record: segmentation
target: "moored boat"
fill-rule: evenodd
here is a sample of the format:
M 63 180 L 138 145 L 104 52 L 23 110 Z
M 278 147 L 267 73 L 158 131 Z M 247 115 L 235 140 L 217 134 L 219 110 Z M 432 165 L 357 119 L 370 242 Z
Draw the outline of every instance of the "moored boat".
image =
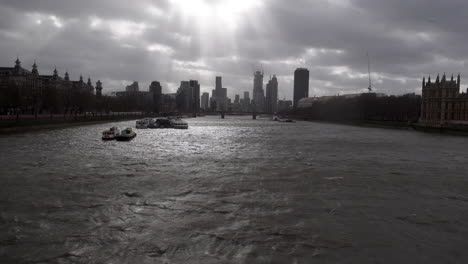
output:
M 280 117 L 278 116 L 274 116 L 272 120 L 275 121 L 280 122 L 295 123 L 295 121 L 291 119 L 287 118 Z
M 152 122 L 150 123 L 149 128 L 163 129 L 164 128 L 184 129 L 188 129 L 188 123 L 179 118 L 167 117 L 169 118 L 158 118 Z
M 172 128 L 177 129 L 188 129 L 188 123 L 184 121 L 181 119 L 175 118 L 177 119 L 170 119 L 170 124 Z
M 120 132 L 119 128 L 115 127 L 113 127 L 107 130 L 102 132 L 102 139 L 105 140 L 112 140 L 116 139 L 116 136 L 120 134 Z
M 149 128 L 171 128 L 171 123 L 169 119 L 167 118 L 157 118 L 157 119 L 150 123 Z
M 120 134 L 116 136 L 116 140 L 119 141 L 128 141 L 136 137 L 136 133 L 134 132 L 132 128 L 127 128 L 123 130 L 122 130 Z
M 150 119 L 148 118 L 144 118 L 146 119 L 137 120 L 136 123 L 136 128 L 139 129 L 146 129 L 148 128 L 150 124 Z

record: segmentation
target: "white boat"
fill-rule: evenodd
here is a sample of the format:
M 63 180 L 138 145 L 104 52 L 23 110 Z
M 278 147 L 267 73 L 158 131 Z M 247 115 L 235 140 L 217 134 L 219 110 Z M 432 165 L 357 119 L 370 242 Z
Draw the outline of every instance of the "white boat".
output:
M 116 136 L 116 140 L 119 141 L 128 141 L 136 137 L 136 133 L 134 132 L 132 128 L 127 128 L 123 130 L 122 130 L 120 134 Z
M 276 121 L 280 122 L 295 123 L 295 121 L 291 119 L 279 119 Z
M 158 118 L 154 120 L 153 119 L 150 123 L 149 128 L 172 128 L 170 120 L 167 118 Z
M 115 127 L 113 127 L 107 130 L 102 132 L 102 139 L 105 140 L 112 140 L 116 139 L 116 136 L 120 134 L 120 132 L 119 128 Z
M 167 118 L 158 118 L 150 122 L 149 128 L 163 129 L 164 128 L 184 129 L 188 129 L 188 123 L 179 118 L 169 117 Z
M 177 129 L 188 129 L 188 123 L 184 121 L 181 119 L 175 118 L 177 119 L 170 119 L 170 123 L 172 128 Z
M 139 129 L 147 129 L 149 127 L 150 121 L 152 119 L 144 118 L 146 119 L 137 120 L 136 123 L 136 128 Z
M 281 117 L 277 116 L 274 116 L 272 120 L 275 121 L 282 122 L 295 123 L 295 121 L 291 119 Z

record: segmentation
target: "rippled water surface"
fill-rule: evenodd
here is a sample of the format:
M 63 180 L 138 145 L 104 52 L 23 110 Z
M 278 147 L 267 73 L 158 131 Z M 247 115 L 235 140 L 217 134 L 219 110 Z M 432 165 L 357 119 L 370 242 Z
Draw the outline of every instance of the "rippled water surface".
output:
M 134 121 L 80 127 L 0 137 L 0 263 L 468 263 L 468 138 L 418 133 L 414 132 L 305 122 L 291 124 L 251 119 L 247 117 L 207 118 L 188 119 L 190 130 L 137 130 L 138 136 L 131 142 L 100 141 L 100 132 L 111 126 L 134 126 Z

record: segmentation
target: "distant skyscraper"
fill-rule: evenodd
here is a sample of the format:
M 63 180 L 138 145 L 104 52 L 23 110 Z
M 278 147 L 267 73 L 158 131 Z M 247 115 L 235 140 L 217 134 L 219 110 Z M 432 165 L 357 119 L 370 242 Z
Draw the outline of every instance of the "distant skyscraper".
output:
M 216 93 L 216 91 L 214 88 L 212 91 L 212 95 L 210 99 L 210 110 L 213 111 L 217 111 Z
M 240 95 L 236 94 L 235 97 L 234 103 L 233 105 L 233 109 L 231 109 L 235 112 L 240 112 L 242 108 L 241 103 L 242 102 L 244 101 L 240 99 Z
M 277 112 L 278 98 L 278 82 L 275 74 L 271 80 L 270 79 L 266 87 L 266 102 L 265 109 L 267 113 L 273 113 Z
M 131 85 L 127 86 L 126 87 L 126 92 L 138 92 L 139 90 L 139 85 L 137 81 L 134 81 Z M 80 77 L 80 81 L 82 82 L 82 77 Z
M 299 68 L 295 70 L 294 75 L 294 97 L 293 101 L 294 105 L 294 108 L 296 108 L 299 100 L 303 98 L 307 98 L 309 95 L 309 70 L 304 68 Z
M 210 106 L 209 105 L 209 93 L 206 93 L 206 92 L 202 94 L 201 101 L 201 108 L 205 110 L 205 111 L 208 110 Z
M 154 106 L 154 112 L 158 113 L 159 112 L 161 111 L 162 103 L 162 88 L 159 82 L 155 81 L 153 81 L 150 86 L 149 89 L 150 93 L 152 93 L 153 100 Z
M 251 110 L 250 107 L 251 103 L 249 93 L 250 92 L 246 91 L 244 93 L 244 99 L 243 97 L 241 105 L 242 111 L 247 112 Z
M 216 103 L 216 110 L 219 111 L 223 111 L 227 110 L 225 108 L 226 104 L 225 102 L 227 98 L 226 96 L 223 96 L 222 79 L 222 77 L 220 76 L 216 76 L 215 90 L 214 99 Z
M 264 110 L 264 103 L 265 99 L 263 85 L 263 72 L 257 71 L 254 74 L 253 98 L 252 106 L 254 111 L 259 112 L 265 111 Z
M 180 87 L 178 88 L 176 98 L 177 109 L 181 112 L 189 112 L 190 110 L 190 98 L 192 97 L 190 88 L 189 83 L 188 81 L 181 81 Z
M 177 107 L 180 112 L 193 113 L 199 112 L 200 108 L 200 86 L 197 80 L 191 80 L 189 81 L 182 81 L 180 86 L 177 92 L 176 101 Z
M 191 91 L 191 95 L 192 95 L 190 99 L 191 101 L 190 106 L 191 104 L 191 109 L 193 113 L 196 113 L 200 111 L 200 84 L 195 80 L 190 80 L 189 84 Z
M 222 89 L 222 77 L 220 76 L 216 76 L 216 79 L 215 90 L 219 90 Z
M 226 111 L 227 109 L 228 103 L 227 92 L 227 88 L 222 88 L 221 91 L 220 99 L 219 99 L 221 107 L 220 108 L 221 111 Z

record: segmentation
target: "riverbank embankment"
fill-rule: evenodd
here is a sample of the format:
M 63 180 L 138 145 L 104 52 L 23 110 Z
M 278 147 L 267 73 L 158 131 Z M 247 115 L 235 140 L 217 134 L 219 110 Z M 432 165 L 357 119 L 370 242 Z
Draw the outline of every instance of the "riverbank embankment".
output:
M 54 115 L 47 118 L 26 118 L 4 119 L 0 120 L 0 135 L 7 134 L 11 134 L 31 132 L 43 130 L 64 128 L 78 126 L 91 125 L 103 123 L 138 119 L 146 116 L 143 114 L 136 114 L 132 113 L 130 114 L 120 114 L 98 115 L 90 115 L 62 116 Z

